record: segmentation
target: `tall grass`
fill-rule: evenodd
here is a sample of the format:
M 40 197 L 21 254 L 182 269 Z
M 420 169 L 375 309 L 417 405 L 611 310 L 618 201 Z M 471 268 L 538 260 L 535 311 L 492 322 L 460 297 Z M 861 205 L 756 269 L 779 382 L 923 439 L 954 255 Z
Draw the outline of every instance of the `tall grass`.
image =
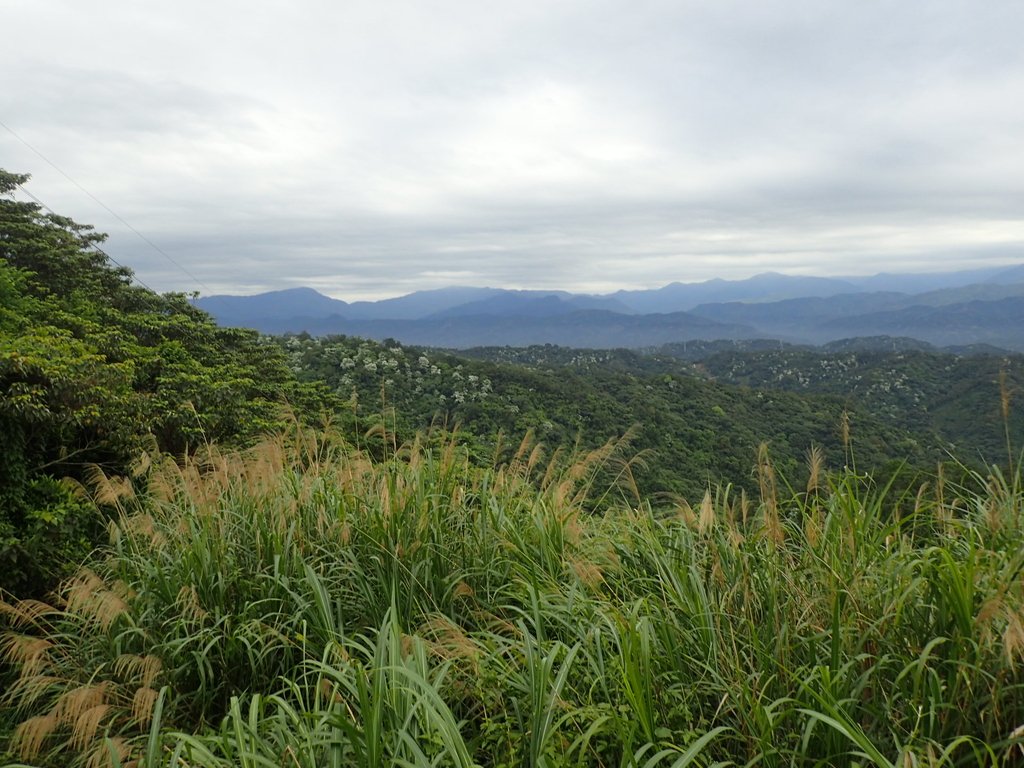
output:
M 728 486 L 710 491 L 699 505 L 656 509 L 630 498 L 621 446 L 548 458 L 528 439 L 505 465 L 479 470 L 453 440 L 423 439 L 375 461 L 338 439 L 297 430 L 242 454 L 205 453 L 181 463 L 153 456 L 133 483 L 97 476 L 93 494 L 118 511 L 110 542 L 51 602 L 4 602 L 3 656 L 20 670 L 2 705 L 19 723 L 9 744 L 15 759 L 32 765 L 305 766 L 673 766 L 970 765 L 1017 764 L 1024 716 L 1024 523 L 1020 480 L 994 471 L 982 493 L 958 493 L 943 481 L 909 499 L 850 470 L 829 474 L 813 452 L 807 490 L 793 491 L 775 475 L 766 449 L 757 458 L 761 497 L 752 501 Z M 594 478 L 626 477 L 623 501 L 597 513 L 593 501 L 607 495 Z

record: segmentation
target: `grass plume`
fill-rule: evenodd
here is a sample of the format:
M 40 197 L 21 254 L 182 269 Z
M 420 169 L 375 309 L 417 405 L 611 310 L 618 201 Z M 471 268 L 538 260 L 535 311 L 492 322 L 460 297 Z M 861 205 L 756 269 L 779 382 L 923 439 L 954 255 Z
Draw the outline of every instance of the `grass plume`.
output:
M 849 469 L 830 473 L 812 448 L 807 488 L 791 492 L 763 446 L 751 466 L 761 490 L 756 502 L 729 487 L 710 488 L 695 510 L 680 498 L 660 510 L 632 496 L 624 442 L 583 453 L 545 451 L 526 438 L 505 465 L 478 469 L 453 439 L 426 436 L 374 460 L 335 436 L 292 431 L 245 452 L 223 454 L 210 447 L 178 464 L 154 455 L 138 467 L 138 494 L 117 496 L 121 511 L 110 542 L 52 601 L 2 604 L 7 628 L 0 649 L 19 674 L 1 704 L 19 720 L 11 745 L 21 760 L 40 765 L 376 765 L 677 766 L 690 765 L 985 765 L 1018 760 L 1024 711 L 1024 520 L 1019 479 L 995 471 L 967 491 L 940 477 L 910 499 Z

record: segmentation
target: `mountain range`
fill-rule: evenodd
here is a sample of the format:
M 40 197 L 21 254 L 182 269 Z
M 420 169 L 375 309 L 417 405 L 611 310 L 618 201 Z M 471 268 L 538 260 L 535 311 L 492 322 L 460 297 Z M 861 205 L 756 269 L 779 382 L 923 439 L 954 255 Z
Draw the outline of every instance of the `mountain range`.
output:
M 647 347 L 691 340 L 772 338 L 794 343 L 822 344 L 846 338 L 883 335 L 915 338 L 939 346 L 983 344 L 1024 352 L 1024 264 L 1016 266 L 924 274 L 883 274 L 867 277 L 830 278 L 764 273 L 745 280 L 716 279 L 698 283 L 671 283 L 659 289 L 620 291 L 602 296 L 555 291 L 460 287 L 421 291 L 375 302 L 348 302 L 328 297 L 306 287 L 246 296 L 213 296 L 196 299 L 197 306 L 213 315 L 221 325 L 249 327 L 269 333 L 341 334 L 451 348 L 553 344 L 577 347 Z

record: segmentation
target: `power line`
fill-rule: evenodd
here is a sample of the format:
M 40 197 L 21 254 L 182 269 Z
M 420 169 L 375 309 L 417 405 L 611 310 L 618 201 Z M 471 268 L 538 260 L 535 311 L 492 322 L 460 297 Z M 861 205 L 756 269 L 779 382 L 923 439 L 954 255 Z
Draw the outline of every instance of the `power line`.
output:
M 10 133 L 19 141 L 110 214 L 148 245 L 187 276 L 194 282 L 208 291 L 213 292 L 202 281 L 144 235 L 127 221 L 74 179 L 2 121 L 0 121 L 0 125 Z M 21 187 L 22 191 L 24 191 L 38 203 L 44 205 L 40 201 Z M 104 253 L 112 261 L 117 264 L 108 254 Z M 42 206 L 52 213 L 52 209 Z M 142 281 L 138 279 L 139 283 L 145 285 Z
M 133 280 L 143 287 L 155 294 L 160 295 L 137 276 L 134 271 L 119 262 L 111 256 L 94 242 L 90 242 L 89 245 L 111 262 L 117 266 L 130 271 Z M 17 184 L 18 189 L 30 198 L 44 210 L 54 216 L 58 215 L 54 211 L 35 195 L 20 184 Z

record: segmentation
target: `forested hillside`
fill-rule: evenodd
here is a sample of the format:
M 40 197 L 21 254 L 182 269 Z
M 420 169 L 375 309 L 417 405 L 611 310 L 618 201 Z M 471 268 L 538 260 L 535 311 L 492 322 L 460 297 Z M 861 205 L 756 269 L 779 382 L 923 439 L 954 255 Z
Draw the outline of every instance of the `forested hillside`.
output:
M 550 346 L 519 348 L 478 348 L 459 353 L 473 358 L 528 367 L 536 371 L 560 371 L 589 378 L 596 370 L 654 377 L 661 375 L 691 376 L 763 399 L 766 393 L 789 392 L 812 396 L 825 396 L 827 401 L 840 403 L 852 414 L 870 414 L 872 425 L 893 440 L 892 434 L 908 436 L 932 463 L 952 455 L 977 467 L 1006 461 L 1024 446 L 1017 444 L 1024 431 L 1024 412 L 1012 405 L 1024 389 L 1024 355 L 976 345 L 955 354 L 909 338 L 876 337 L 844 340 L 820 347 L 795 346 L 771 340 L 692 342 L 664 345 L 643 353 L 630 350 L 584 350 Z
M 856 351 L 836 353 L 794 349 L 710 355 L 698 367 L 717 381 L 763 389 L 836 395 L 871 412 L 888 425 L 918 432 L 929 431 L 954 454 L 970 460 L 991 463 L 1007 457 L 1007 437 L 1011 437 L 1010 454 L 1024 432 L 1024 410 L 1010 407 L 1024 384 L 1024 357 L 1015 354 L 958 356 L 937 351 L 911 350 L 898 352 Z
M 565 358 L 563 363 L 531 365 L 491 362 L 442 352 L 354 338 L 293 336 L 281 339 L 294 371 L 307 380 L 328 383 L 339 397 L 355 396 L 354 411 L 364 418 L 388 409 L 400 434 L 408 436 L 435 423 L 460 428 L 484 457 L 493 454 L 499 431 L 512 444 L 528 429 L 549 446 L 570 445 L 597 446 L 608 439 L 631 433 L 630 444 L 641 460 L 631 468 L 639 496 L 679 493 L 692 501 L 723 479 L 751 490 L 757 486 L 752 472 L 760 445 L 766 443 L 783 475 L 792 483 L 804 483 L 806 453 L 816 445 L 835 468 L 856 462 L 862 469 L 887 470 L 906 460 L 912 467 L 930 469 L 944 456 L 929 431 L 888 424 L 848 398 L 777 391 L 771 393 L 712 382 L 669 357 L 652 357 L 626 351 L 531 349 Z M 844 444 L 844 422 L 853 440 Z

